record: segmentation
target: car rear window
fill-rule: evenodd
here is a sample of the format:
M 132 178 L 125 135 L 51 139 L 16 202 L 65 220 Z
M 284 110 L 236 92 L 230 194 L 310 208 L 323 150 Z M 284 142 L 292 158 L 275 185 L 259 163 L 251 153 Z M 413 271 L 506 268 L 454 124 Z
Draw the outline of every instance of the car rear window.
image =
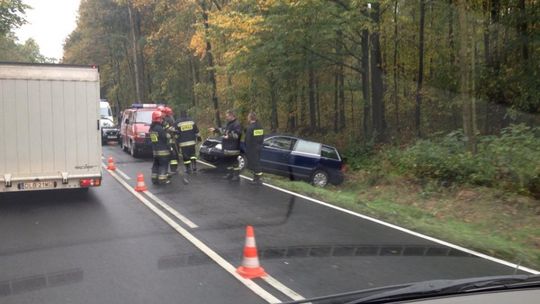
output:
M 302 140 L 298 140 L 298 141 L 294 149 L 295 152 L 305 153 L 309 154 L 320 155 L 321 151 L 321 144 L 319 143 L 308 141 Z
M 322 146 L 321 151 L 321 156 L 327 158 L 331 159 L 340 160 L 339 154 L 335 148 L 327 146 Z

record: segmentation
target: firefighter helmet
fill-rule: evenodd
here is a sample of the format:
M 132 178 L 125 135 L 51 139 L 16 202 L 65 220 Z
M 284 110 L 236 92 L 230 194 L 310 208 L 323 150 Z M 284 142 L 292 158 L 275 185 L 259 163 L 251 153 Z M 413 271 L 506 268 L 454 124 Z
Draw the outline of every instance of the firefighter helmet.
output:
M 161 111 L 157 110 L 152 113 L 152 122 L 161 122 L 163 115 Z
M 164 114 L 168 116 L 173 115 L 173 111 L 170 107 L 166 106 L 162 111 Z

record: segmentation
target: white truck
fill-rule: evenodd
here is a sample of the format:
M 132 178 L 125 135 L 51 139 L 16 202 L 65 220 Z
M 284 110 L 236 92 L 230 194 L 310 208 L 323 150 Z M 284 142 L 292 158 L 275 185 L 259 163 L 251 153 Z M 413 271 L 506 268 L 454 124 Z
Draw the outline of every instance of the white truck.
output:
M 49 64 L 0 63 L 0 193 L 7 192 L 54 189 L 87 188 L 101 185 L 102 174 L 101 165 L 102 148 L 101 143 L 99 106 L 100 102 L 99 70 L 93 66 L 77 66 Z

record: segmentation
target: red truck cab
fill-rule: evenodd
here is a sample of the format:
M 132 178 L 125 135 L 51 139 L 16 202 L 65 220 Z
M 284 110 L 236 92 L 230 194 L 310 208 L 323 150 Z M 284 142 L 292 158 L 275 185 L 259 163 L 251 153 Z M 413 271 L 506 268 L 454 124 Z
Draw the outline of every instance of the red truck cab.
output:
M 161 105 L 155 104 L 133 104 L 130 108 L 123 110 L 122 115 L 120 129 L 120 144 L 123 150 L 130 153 L 133 157 L 137 157 L 143 155 L 151 154 L 152 150 L 152 146 L 149 135 L 149 130 L 151 123 L 151 119 L 152 113 Z

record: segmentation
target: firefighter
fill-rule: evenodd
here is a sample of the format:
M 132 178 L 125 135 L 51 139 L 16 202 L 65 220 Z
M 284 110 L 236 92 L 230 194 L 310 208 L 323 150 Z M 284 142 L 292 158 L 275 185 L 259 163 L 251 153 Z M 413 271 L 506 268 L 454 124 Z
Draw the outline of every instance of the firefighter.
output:
M 163 115 L 161 111 L 157 110 L 152 113 L 152 123 L 150 127 L 150 136 L 152 144 L 153 152 L 152 181 L 153 184 L 166 184 L 170 183 L 167 172 L 168 172 L 169 160 L 171 152 L 168 144 L 170 136 L 165 130 L 163 126 Z
M 197 159 L 196 155 L 195 148 L 197 141 L 201 141 L 201 138 L 199 134 L 199 130 L 195 122 L 188 116 L 186 110 L 181 110 L 179 119 L 175 123 L 177 135 L 177 148 L 181 151 L 185 169 L 185 174 L 195 173 L 197 170 L 197 164 L 196 166 Z
M 238 162 L 238 157 L 240 154 L 240 140 L 242 133 L 242 128 L 240 124 L 237 119 L 236 114 L 231 110 L 227 110 L 226 113 L 227 124 L 225 128 L 210 128 L 209 131 L 214 132 L 221 133 L 223 137 L 222 138 L 222 145 L 224 156 L 225 161 L 227 165 L 228 174 L 223 178 L 233 181 L 239 181 L 240 168 Z
M 171 152 L 170 163 L 169 161 L 170 173 L 172 175 L 178 174 L 178 162 L 179 156 L 178 149 L 176 145 L 176 130 L 175 126 L 174 113 L 170 107 L 163 107 L 162 112 L 164 115 L 164 119 L 163 125 L 165 129 L 170 135 L 169 144 Z
M 264 132 L 263 128 L 258 121 L 256 113 L 252 111 L 248 115 L 248 120 L 249 124 L 246 129 L 245 136 L 245 144 L 246 148 L 247 164 L 248 168 L 252 171 L 253 175 L 253 179 L 250 184 L 257 185 L 261 185 L 262 183 L 261 179 L 263 174 L 260 164 L 260 156 L 263 143 L 264 136 Z

